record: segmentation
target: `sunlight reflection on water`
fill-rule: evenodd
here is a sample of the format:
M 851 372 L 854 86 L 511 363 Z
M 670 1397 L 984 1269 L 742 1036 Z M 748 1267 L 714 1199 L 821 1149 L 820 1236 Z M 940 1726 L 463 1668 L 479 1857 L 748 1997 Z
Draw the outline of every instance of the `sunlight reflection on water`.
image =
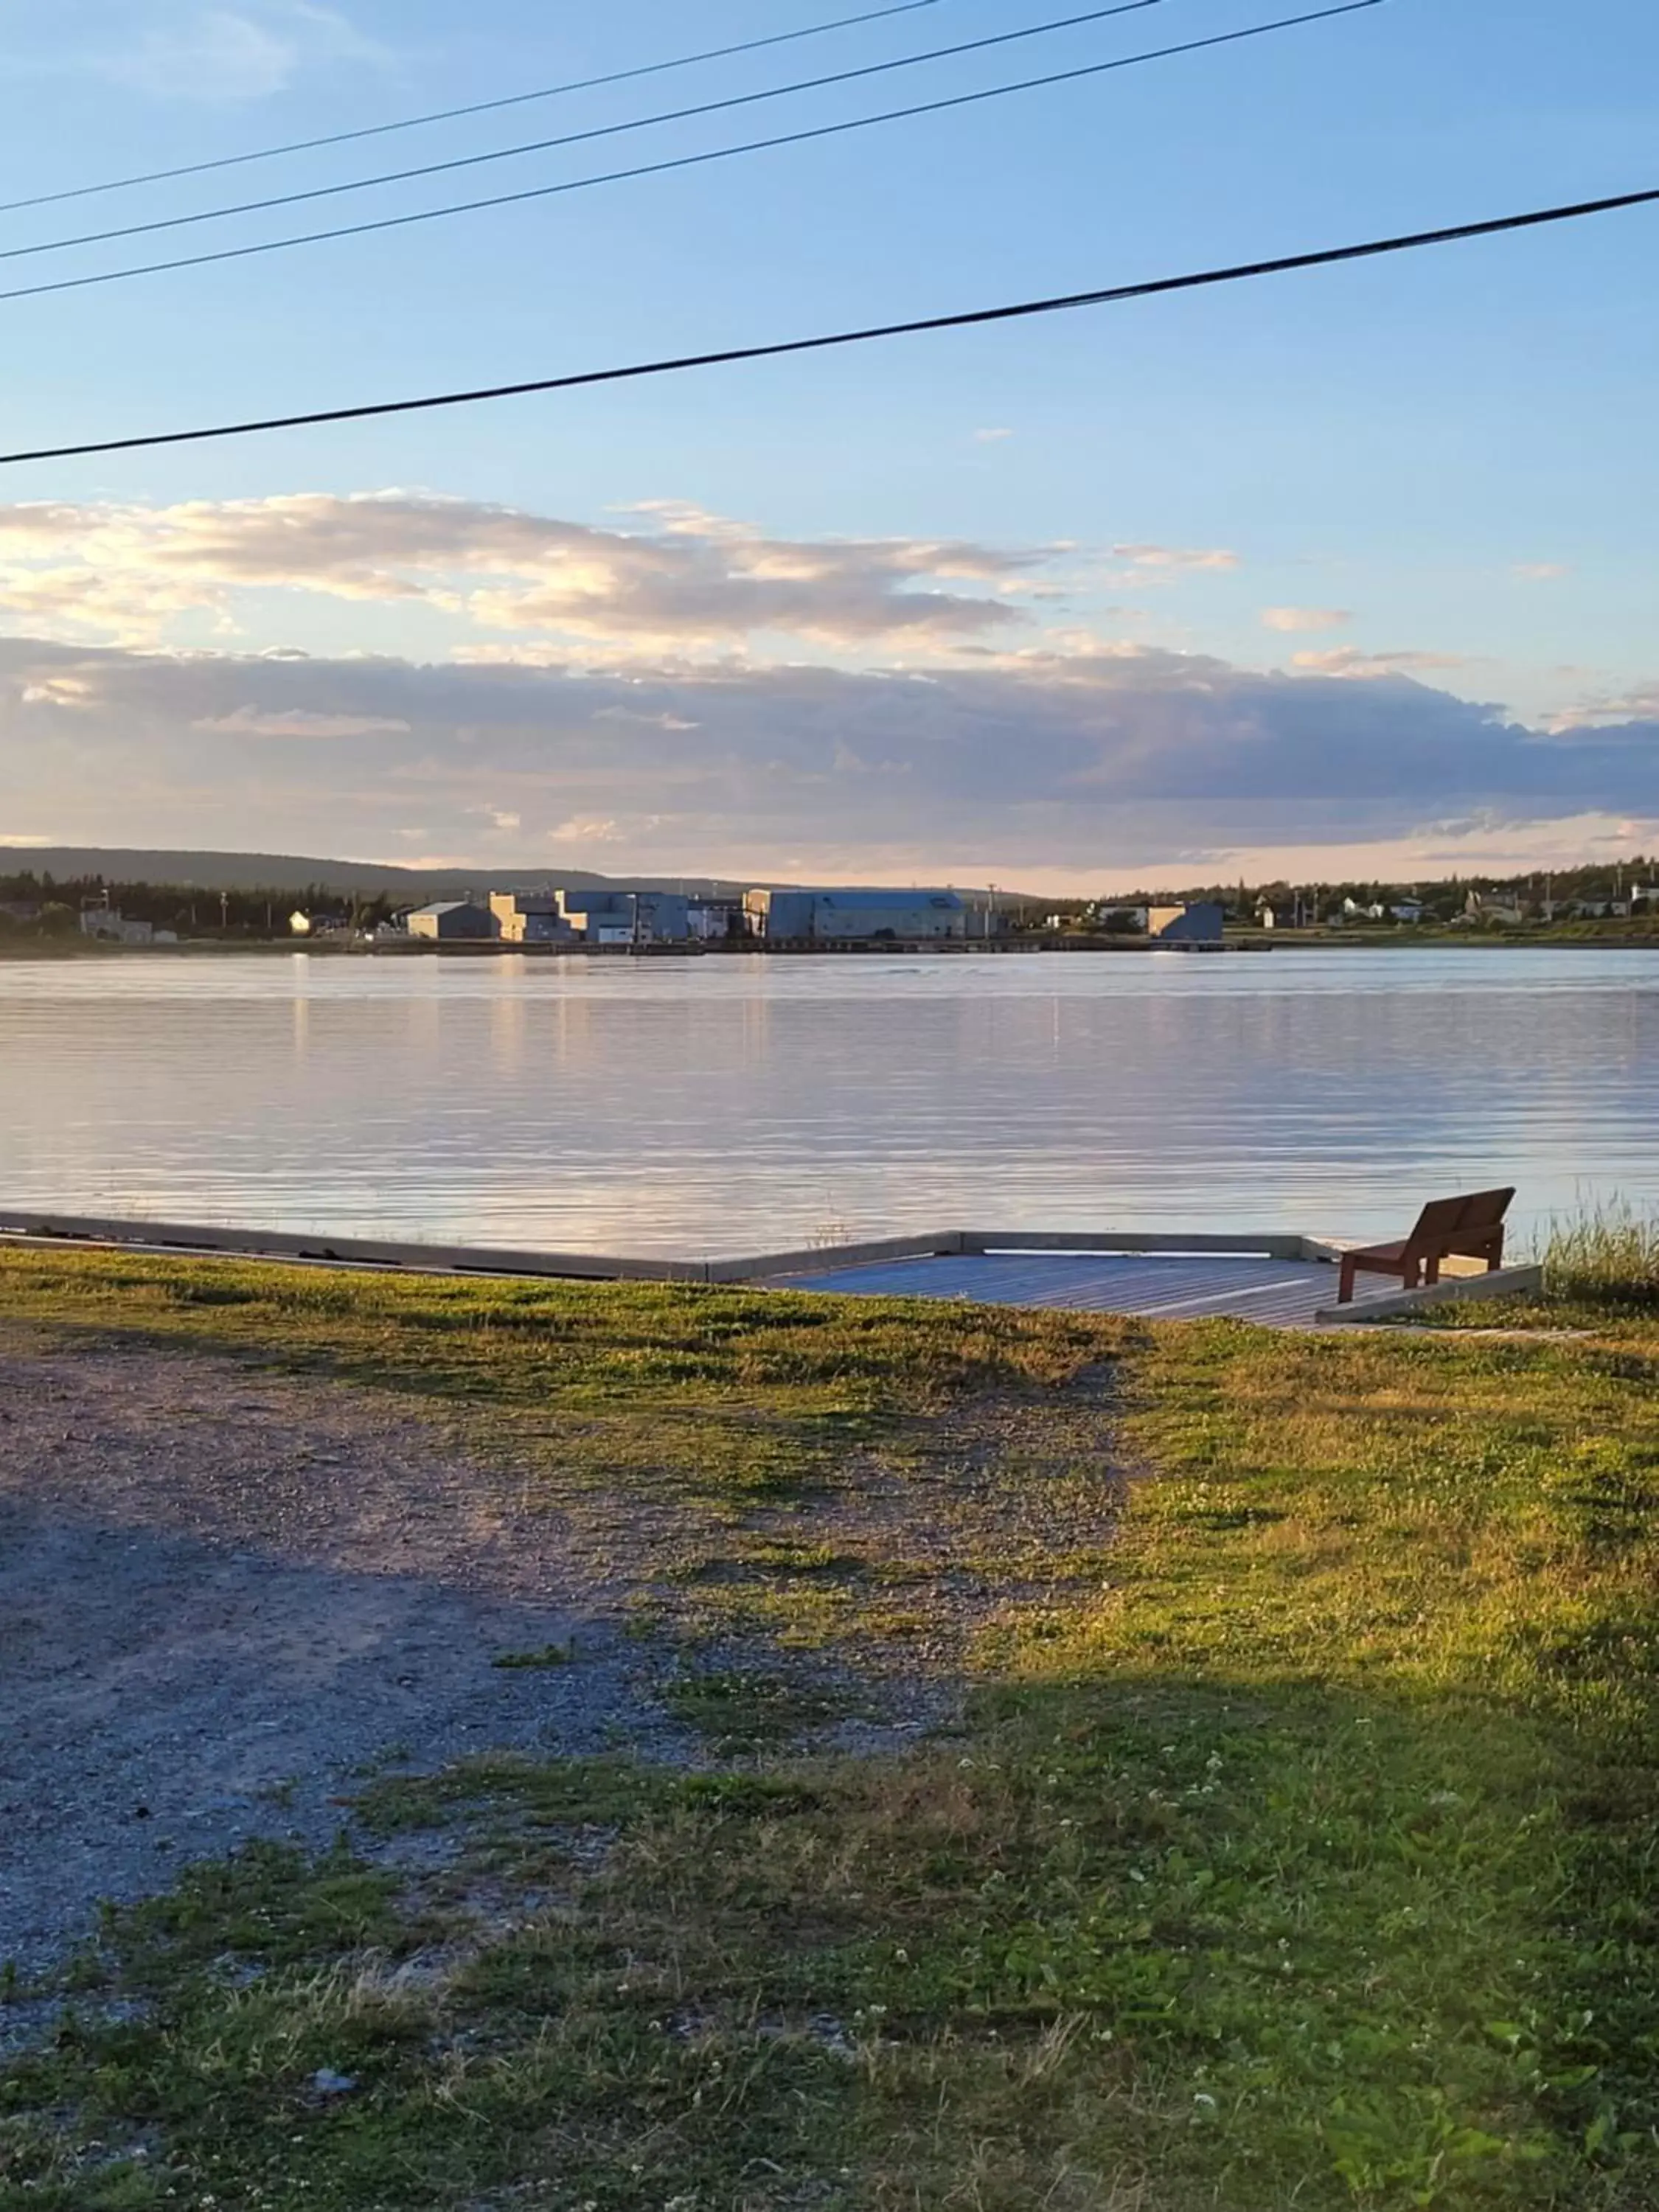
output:
M 941 1227 L 1288 1227 L 1362 1234 L 1389 1229 L 1433 1192 L 1514 1181 L 1522 1225 L 1597 1194 L 1659 1205 L 1659 956 L 1639 951 L 1384 949 L 1222 956 L 1035 956 L 646 961 L 160 955 L 72 964 L 0 963 L 0 1197 L 57 1209 L 700 1258 L 796 1244 L 825 1236 Z

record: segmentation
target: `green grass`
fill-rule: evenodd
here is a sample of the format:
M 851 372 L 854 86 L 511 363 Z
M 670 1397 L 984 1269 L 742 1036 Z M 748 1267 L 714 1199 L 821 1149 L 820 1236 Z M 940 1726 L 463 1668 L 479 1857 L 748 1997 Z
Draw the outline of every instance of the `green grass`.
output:
M 1552 1297 L 1565 1304 L 1659 1308 L 1659 1219 L 1644 1217 L 1629 1204 L 1608 1202 L 1552 1224 L 1543 1252 L 1547 1288 Z
M 700 1668 L 678 1677 L 665 1690 L 663 1702 L 674 1718 L 701 1735 L 718 1754 L 726 1756 L 778 1747 L 847 1715 L 850 1700 L 822 1685 L 809 1686 L 774 1672 L 747 1667 L 737 1668 Z
M 1550 1221 L 1536 1254 L 1544 1269 L 1543 1293 L 1517 1299 L 1434 1308 L 1413 1319 L 1419 1324 L 1453 1329 L 1514 1328 L 1574 1331 L 1583 1335 L 1649 1345 L 1655 1335 L 1655 1316 L 1659 1314 L 1659 1219 L 1644 1214 L 1627 1201 L 1614 1200 L 1585 1206 Z
M 321 1370 L 493 1420 L 528 1405 L 550 1437 L 602 1409 L 629 1437 L 615 1479 L 662 1504 L 683 1490 L 703 1545 L 720 1509 L 750 1595 L 840 1586 L 866 1553 L 854 1477 L 874 1454 L 981 1572 L 1027 1577 L 1046 1526 L 1050 1582 L 982 1632 L 969 1711 L 957 1731 L 879 1759 L 788 1757 L 811 1692 L 767 1656 L 682 1671 L 673 1698 L 727 1770 L 497 1760 L 366 1784 L 356 1849 L 313 1864 L 266 1849 L 189 1876 L 174 1898 L 112 1918 L 69 2027 L 0 2088 L 0 2207 L 557 2208 L 557 2212 L 1190 2212 L 1648 2211 L 1659 2199 L 1659 1323 L 1626 1314 L 1618 1340 L 1280 1335 L 1223 1323 L 1152 1331 L 942 1308 L 587 1289 L 516 1294 L 236 1268 L 237 1305 L 185 1296 L 220 1273 L 166 1262 L 131 1284 L 125 1261 L 0 1256 L 0 1311 L 53 1330 L 92 1321 Z M 794 1453 L 782 1531 L 775 1492 L 727 1492 L 684 1455 L 687 1433 L 720 1439 L 735 1401 Z M 1021 1491 L 1053 1482 L 1056 1509 L 1042 1526 L 949 1514 L 955 1477 L 985 1490 L 985 1463 Z M 1072 1536 L 1116 1454 L 1135 1472 L 1115 1544 Z M 375 1839 L 426 1826 L 447 1847 L 441 1873 L 393 1881 Z M 826 1627 L 836 1662 L 855 1675 L 866 1645 L 860 1616 Z M 1107 1351 L 1119 1360 L 1115 1404 L 1076 1389 Z M 322 2066 L 357 2081 L 340 2100 L 310 2086 Z M 105 2018 L 96 1978 L 144 2010 Z M 926 1618 L 939 1595 L 925 1579 L 899 1593 Z

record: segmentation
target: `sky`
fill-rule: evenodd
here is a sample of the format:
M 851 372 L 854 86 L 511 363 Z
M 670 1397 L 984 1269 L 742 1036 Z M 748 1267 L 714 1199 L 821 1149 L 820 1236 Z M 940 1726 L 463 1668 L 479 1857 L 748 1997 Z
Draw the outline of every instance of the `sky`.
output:
M 1060 894 L 1224 878 L 1413 878 L 1555 866 L 1659 848 L 1659 441 L 1653 436 L 1659 210 L 1020 324 L 441 413 L 0 470 L 0 842 L 258 849 L 495 868 L 1013 884 Z M 1644 0 L 1393 0 L 1357 14 L 900 123 L 353 239 L 0 302 L 7 451 L 489 384 L 1092 288 L 1654 185 L 1659 16 Z M 0 21 L 0 201 L 24 198 L 544 87 L 854 13 L 869 0 L 617 0 L 601 11 L 506 0 L 12 0 Z M 933 0 L 896 17 L 638 81 L 160 185 L 0 212 L 0 292 L 682 155 L 1206 37 L 1301 10 L 1291 0 L 1168 0 L 990 51 L 362 192 L 46 254 L 36 245 L 616 124 L 1082 13 L 1082 0 Z

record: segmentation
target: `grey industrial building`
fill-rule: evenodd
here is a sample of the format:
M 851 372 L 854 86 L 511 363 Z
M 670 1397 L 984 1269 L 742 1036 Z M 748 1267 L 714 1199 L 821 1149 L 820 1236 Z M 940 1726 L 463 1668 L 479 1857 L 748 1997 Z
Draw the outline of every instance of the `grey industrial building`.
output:
M 501 942 L 518 944 L 573 944 L 578 941 L 576 931 L 560 909 L 558 895 L 552 890 L 536 892 L 491 892 L 489 904 Z
M 968 910 L 960 895 L 949 890 L 837 889 L 752 890 L 743 901 L 747 933 L 767 943 L 826 944 L 877 941 L 908 942 L 929 939 L 963 939 L 968 935 Z
M 562 918 L 590 944 L 641 945 L 686 942 L 690 936 L 690 900 L 683 895 L 659 891 L 628 891 L 608 888 L 560 890 L 556 895 Z
M 1219 945 L 1224 938 L 1224 909 L 1218 902 L 1199 902 L 1183 905 L 1152 906 L 1147 909 L 1146 926 L 1148 936 L 1160 943 Z
M 410 936 L 443 942 L 494 939 L 497 933 L 496 920 L 489 910 L 467 901 L 439 902 L 411 912 L 407 917 L 407 927 Z

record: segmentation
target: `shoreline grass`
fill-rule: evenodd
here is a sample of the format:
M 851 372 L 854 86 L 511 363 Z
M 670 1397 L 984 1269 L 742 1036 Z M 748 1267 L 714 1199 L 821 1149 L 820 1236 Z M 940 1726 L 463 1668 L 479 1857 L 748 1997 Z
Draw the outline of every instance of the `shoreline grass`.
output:
M 1644 1215 L 1626 1200 L 1605 1201 L 1551 1222 L 1543 1246 L 1547 1292 L 1552 1299 L 1565 1304 L 1593 1304 L 1659 1309 L 1659 1218 Z
M 690 1773 L 630 1761 L 495 1763 L 365 1784 L 349 1847 L 314 1864 L 260 1845 L 112 1922 L 58 2039 L 0 2079 L 0 2205 L 159 2212 L 167 2205 L 622 2212 L 1646 2212 L 1659 2198 L 1659 1318 L 1626 1316 L 1620 1342 L 1285 1334 L 1223 1322 L 1149 1329 L 948 1308 L 584 1287 L 497 1300 L 496 1285 L 426 1285 L 33 1252 L 0 1255 L 0 1318 L 73 1341 L 85 1330 L 251 1355 L 485 1415 L 615 1423 L 597 1474 L 685 1504 L 706 1541 L 716 1499 L 755 1573 L 782 1593 L 846 1552 L 837 1463 L 1012 1389 L 1019 1419 L 987 1434 L 1026 1485 L 1061 1477 L 1030 1449 L 1052 1413 L 1079 1483 L 1119 1455 L 1133 1469 L 1117 1541 L 983 1637 L 965 1717 L 948 1733 L 881 1757 L 802 1756 L 789 1729 L 822 1717 L 757 1657 L 680 1691 L 716 1763 Z M 698 1464 L 741 1413 L 778 1425 L 769 1487 Z M 417 1879 L 381 1862 L 380 1838 L 426 1830 L 441 1863 Z M 799 1525 L 793 1547 L 744 1534 L 781 1483 Z M 1109 1357 L 1117 1400 L 1065 1407 L 1078 1376 Z M 857 1620 L 829 1648 L 857 1666 Z

